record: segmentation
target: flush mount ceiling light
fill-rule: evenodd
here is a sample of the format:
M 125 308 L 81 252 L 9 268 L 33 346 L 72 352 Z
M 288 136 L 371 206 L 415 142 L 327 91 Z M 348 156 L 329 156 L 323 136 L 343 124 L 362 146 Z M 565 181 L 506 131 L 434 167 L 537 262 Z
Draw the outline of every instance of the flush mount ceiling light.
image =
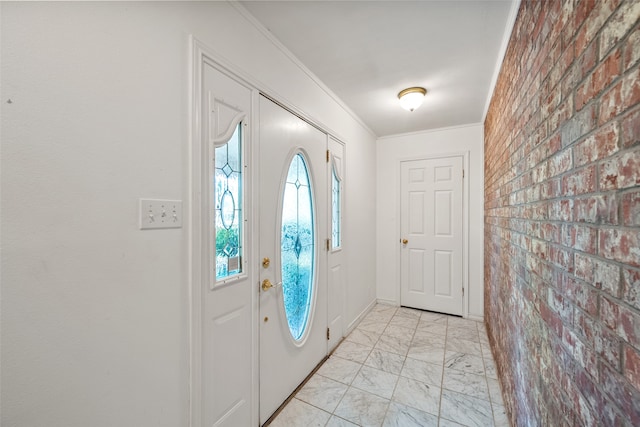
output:
M 422 103 L 427 92 L 426 88 L 418 87 L 412 87 L 405 89 L 398 93 L 398 97 L 400 101 L 400 105 L 405 109 L 409 111 L 413 111 L 419 107 Z

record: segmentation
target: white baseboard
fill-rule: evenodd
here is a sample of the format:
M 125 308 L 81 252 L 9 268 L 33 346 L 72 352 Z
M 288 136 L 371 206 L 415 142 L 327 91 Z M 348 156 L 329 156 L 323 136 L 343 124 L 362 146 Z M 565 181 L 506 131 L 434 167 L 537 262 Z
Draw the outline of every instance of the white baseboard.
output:
M 360 322 L 373 308 L 376 304 L 377 300 L 374 299 L 371 303 L 367 305 L 363 311 L 349 324 L 347 329 L 344 335 L 345 337 L 351 332 L 355 329 Z
M 391 300 L 381 299 L 377 299 L 377 302 L 380 304 L 388 305 L 392 306 L 399 307 L 399 303 L 397 301 Z
M 471 315 L 469 315 L 468 314 L 467 319 L 476 321 L 484 323 L 484 319 L 483 316 Z

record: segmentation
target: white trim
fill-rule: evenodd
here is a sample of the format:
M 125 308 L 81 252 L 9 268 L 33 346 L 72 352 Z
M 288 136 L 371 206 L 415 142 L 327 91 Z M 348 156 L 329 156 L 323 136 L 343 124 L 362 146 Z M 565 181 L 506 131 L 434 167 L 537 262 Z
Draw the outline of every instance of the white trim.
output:
M 377 138 L 378 141 L 390 139 L 395 139 L 399 138 L 425 134 L 430 133 L 447 131 L 466 128 L 476 126 L 482 126 L 484 122 L 475 122 L 477 123 L 472 123 L 460 125 L 432 129 L 428 129 L 398 134 L 382 136 Z
M 385 299 L 377 299 L 377 303 L 382 305 L 386 305 L 395 307 L 399 307 L 400 306 L 398 302 L 398 301 L 389 300 Z
M 201 204 L 201 180 L 193 178 L 202 174 L 199 158 L 202 144 L 201 102 L 202 84 L 202 65 L 204 54 L 202 48 L 194 37 L 189 36 L 189 86 L 191 90 L 189 94 L 189 138 L 187 162 L 187 184 L 186 201 L 187 219 L 186 223 L 187 257 L 188 264 L 187 275 L 189 298 L 189 312 L 190 384 L 189 394 L 190 398 L 189 423 L 190 427 L 200 427 L 202 423 L 202 367 L 201 363 L 202 345 L 202 292 L 201 259 L 199 255 L 201 251 L 202 222 L 201 213 L 198 208 Z
M 469 315 L 467 318 L 467 319 L 479 322 L 484 322 L 484 318 L 480 316 L 473 315 Z
M 486 118 L 493 94 L 502 65 L 515 23 L 521 3 L 521 0 L 513 0 L 511 8 L 505 24 L 505 27 L 502 42 L 497 56 L 496 63 L 486 99 L 482 117 L 482 123 L 485 123 Z
M 231 5 L 253 26 L 271 43 L 276 47 L 318 86 L 322 90 L 373 137 L 377 137 L 376 133 L 328 87 L 310 70 L 287 48 L 267 29 L 243 6 L 237 1 L 231 1 Z M 277 95 L 276 99 L 287 99 Z M 272 91 L 270 93 L 276 93 Z
M 375 306 L 378 300 L 374 299 L 371 303 L 367 305 L 355 319 L 351 322 L 349 324 L 347 328 L 344 333 L 345 336 L 349 335 L 358 325 L 361 321 Z

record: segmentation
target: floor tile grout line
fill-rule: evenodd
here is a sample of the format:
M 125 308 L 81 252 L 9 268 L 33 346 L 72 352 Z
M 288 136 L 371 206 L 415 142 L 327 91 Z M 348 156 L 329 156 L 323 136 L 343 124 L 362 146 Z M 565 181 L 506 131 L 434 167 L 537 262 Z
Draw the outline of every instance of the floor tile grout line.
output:
M 353 361 L 361 365 L 358 370 L 349 384 L 347 389 L 331 414 L 332 416 L 336 416 L 345 420 L 351 423 L 356 424 L 352 421 L 338 416 L 334 413 L 338 408 L 346 395 L 352 388 L 363 391 L 369 393 L 365 390 L 362 390 L 352 385 L 354 381 L 365 365 L 366 360 L 367 360 L 371 353 L 375 348 L 375 346 L 379 340 L 382 335 L 381 333 L 378 338 L 362 363 Z M 389 324 L 388 320 L 383 331 Z M 388 405 L 384 416 L 386 416 L 388 409 Z M 330 421 L 327 421 L 327 425 L 328 423 Z
M 446 329 L 444 349 L 443 359 L 442 366 L 442 372 L 440 386 L 440 398 L 438 404 L 438 424 L 439 426 L 442 415 L 442 400 L 444 387 L 444 383 L 445 367 L 447 350 L 447 343 L 449 336 L 449 320 L 447 317 L 446 322 Z
M 407 354 L 405 354 L 400 371 L 392 392 L 389 401 L 385 415 L 383 419 L 383 423 L 387 416 L 391 407 L 391 405 L 394 401 L 393 398 L 397 389 L 405 364 L 406 364 L 407 356 L 409 349 L 407 349 Z M 416 326 L 413 331 L 411 339 L 409 343 L 409 348 L 410 348 L 417 329 L 419 322 L 419 318 Z

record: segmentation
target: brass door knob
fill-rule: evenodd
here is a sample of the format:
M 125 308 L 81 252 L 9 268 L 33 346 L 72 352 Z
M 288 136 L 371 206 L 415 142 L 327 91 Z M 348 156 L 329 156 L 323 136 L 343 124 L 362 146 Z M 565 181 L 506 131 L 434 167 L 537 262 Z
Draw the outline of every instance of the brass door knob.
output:
M 408 245 L 408 240 L 406 239 L 402 239 L 402 244 L 406 245 L 407 243 Z
M 263 291 L 266 291 L 273 287 L 273 285 L 270 281 L 269 279 L 264 279 L 261 286 Z

